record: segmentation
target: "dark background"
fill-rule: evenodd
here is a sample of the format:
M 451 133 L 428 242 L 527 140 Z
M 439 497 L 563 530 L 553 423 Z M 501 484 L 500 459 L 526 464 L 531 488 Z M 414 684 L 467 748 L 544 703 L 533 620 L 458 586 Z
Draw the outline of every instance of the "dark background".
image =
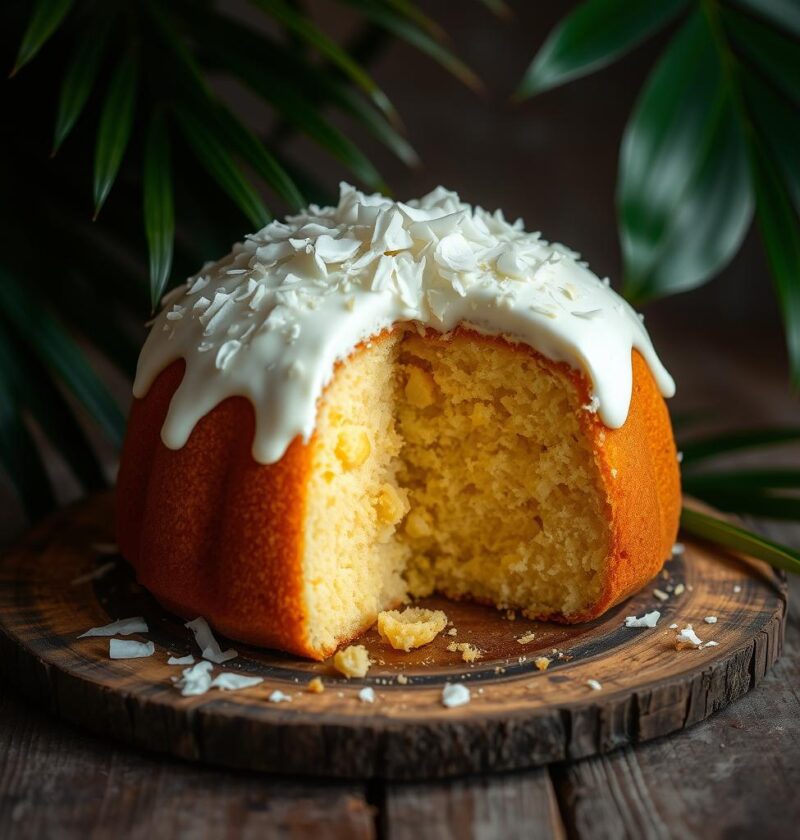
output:
M 440 184 L 457 191 L 464 200 L 491 209 L 501 206 L 509 217 L 523 216 L 528 230 L 541 230 L 545 239 L 562 241 L 582 254 L 599 276 L 609 276 L 619 288 L 621 264 L 614 203 L 618 151 L 623 129 L 649 71 L 671 32 L 650 40 L 609 68 L 525 102 L 514 104 L 510 99 L 532 57 L 552 28 L 576 3 L 563 0 L 510 3 L 514 17 L 499 20 L 477 0 L 419 0 L 418 5 L 444 26 L 455 51 L 486 84 L 485 94 L 477 95 L 428 58 L 403 42 L 390 42 L 371 65 L 372 74 L 399 111 L 422 165 L 411 171 L 371 137 L 343 119 L 340 124 L 367 153 L 399 199 L 419 196 Z M 671 404 L 673 411 L 708 409 L 716 426 L 797 421 L 797 405 L 790 390 L 782 330 L 770 278 L 757 234 L 752 230 L 739 254 L 723 273 L 701 289 L 651 303 L 643 309 L 656 348 L 678 383 L 678 394 Z M 335 193 L 337 182 L 349 175 L 338 163 L 306 138 L 292 136 L 282 150 Z M 328 0 L 313 0 L 307 4 L 323 29 L 344 42 L 353 34 L 359 21 L 345 6 Z M 214 84 L 258 130 L 268 135 L 274 127 L 271 113 L 244 90 L 218 79 Z M 0 541 L 7 541 L 24 526 L 24 517 L 6 479 L 0 475 Z M 56 453 L 48 454 L 48 463 L 64 503 L 76 497 L 78 490 Z M 130 383 L 119 378 L 101 359 L 96 362 L 124 407 L 130 401 Z M 229 10 L 256 26 L 262 18 L 243 0 L 229 0 Z M 748 400 L 741 400 L 735 385 L 743 377 L 763 384 L 763 396 L 751 387 Z M 113 477 L 117 458 L 104 441 L 97 440 Z M 142 300 L 142 324 L 147 316 L 147 300 Z

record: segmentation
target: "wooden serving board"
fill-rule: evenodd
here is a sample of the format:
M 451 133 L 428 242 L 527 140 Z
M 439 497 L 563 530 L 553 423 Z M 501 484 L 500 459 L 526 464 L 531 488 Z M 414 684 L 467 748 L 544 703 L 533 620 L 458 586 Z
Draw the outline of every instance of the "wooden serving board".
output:
M 152 750 L 235 767 L 314 776 L 417 779 L 509 770 L 588 756 L 684 729 L 732 702 L 758 683 L 780 654 L 787 606 L 785 581 L 764 564 L 723 554 L 709 546 L 687 542 L 685 553 L 667 564 L 665 576 L 595 622 L 571 627 L 510 618 L 490 608 L 433 598 L 427 603 L 445 610 L 458 632 L 408 654 L 390 650 L 372 630 L 363 640 L 375 663 L 365 679 L 346 680 L 325 664 L 231 643 L 240 656 L 220 669 L 265 677 L 262 685 L 236 692 L 215 691 L 184 699 L 170 681 L 182 668 L 165 664 L 169 655 L 197 654 L 191 633 L 135 583 L 131 568 L 119 557 L 103 555 L 97 545 L 111 542 L 112 498 L 107 494 L 92 497 L 44 522 L 0 561 L 0 665 L 7 681 L 69 721 Z M 76 639 L 86 629 L 138 614 L 146 617 L 150 630 L 144 637 L 156 642 L 155 656 L 130 660 L 109 660 L 107 638 Z M 675 651 L 672 624 L 692 623 L 701 639 L 719 642 L 715 648 Z M 471 703 L 448 710 L 440 701 L 446 682 L 463 682 L 471 688 Z M 626 629 L 623 617 L 657 609 L 663 614 L 656 629 Z M 446 647 L 453 641 L 471 642 L 485 653 L 471 666 Z M 672 589 L 682 583 L 686 590 L 662 603 L 653 596 L 653 588 Z M 319 695 L 305 688 L 313 676 L 321 676 L 327 689 Z M 293 697 L 291 702 L 275 704 L 266 699 L 275 688 Z M 357 694 L 367 684 L 375 689 L 375 703 L 360 702 Z M 543 655 L 553 659 L 548 669 L 540 672 L 532 660 Z M 534 642 L 521 645 L 516 639 L 532 631 Z M 708 615 L 718 616 L 716 625 L 703 622 Z M 587 681 L 596 679 L 603 687 L 593 690 Z

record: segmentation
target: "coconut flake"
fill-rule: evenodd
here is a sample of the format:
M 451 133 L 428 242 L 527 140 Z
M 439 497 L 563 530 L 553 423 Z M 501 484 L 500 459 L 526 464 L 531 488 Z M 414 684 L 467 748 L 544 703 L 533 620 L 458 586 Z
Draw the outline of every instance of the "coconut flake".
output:
M 363 688 L 359 691 L 358 697 L 361 702 L 370 703 L 374 703 L 375 699 L 375 693 L 372 687 L 367 686 Z
M 191 654 L 184 656 L 180 657 L 170 656 L 167 661 L 167 664 L 172 666 L 179 665 L 193 665 L 195 662 L 195 658 Z
M 106 625 L 92 628 L 77 637 L 77 638 L 96 637 L 105 637 L 117 635 L 129 635 L 135 633 L 143 633 L 148 632 L 148 625 L 143 617 L 135 617 L 118 620 Z
M 234 691 L 249 688 L 259 684 L 264 681 L 262 677 L 244 675 L 232 672 L 221 672 L 211 681 L 211 687 L 215 687 L 224 690 Z
M 288 695 L 279 690 L 275 690 L 270 694 L 268 698 L 269 702 L 276 703 L 287 702 L 291 702 L 292 698 Z
M 201 651 L 201 656 L 205 659 L 217 664 L 221 664 L 237 657 L 238 655 L 237 651 L 233 649 L 222 651 L 207 622 L 204 618 L 199 617 L 194 620 L 186 623 L 185 626 L 193 632 L 196 642 Z
M 709 615 L 704 617 L 704 622 L 710 625 L 716 624 L 718 620 L 717 616 L 711 615 Z
M 109 655 L 111 659 L 128 659 L 148 657 L 153 655 L 155 651 L 154 643 L 150 641 L 144 643 L 132 640 L 124 640 L 113 638 L 109 640 Z
M 441 702 L 445 707 L 450 708 L 466 705 L 470 702 L 471 696 L 469 688 L 460 683 L 450 684 L 452 683 L 446 683 L 442 691 Z
M 698 649 L 703 645 L 702 641 L 695 632 L 691 624 L 687 624 L 677 635 L 675 641 L 675 645 L 676 649 L 680 650 L 689 648 Z
M 662 614 L 657 610 L 655 610 L 644 614 L 641 618 L 634 616 L 626 616 L 624 626 L 628 628 L 652 628 L 656 626 Z
M 102 564 L 91 571 L 75 578 L 71 581 L 71 585 L 75 586 L 94 580 L 101 578 L 115 567 L 116 561 L 112 560 Z
M 200 661 L 192 667 L 185 669 L 182 673 L 182 677 L 176 681 L 176 687 L 180 689 L 183 696 L 198 696 L 204 694 L 210 689 L 212 680 L 211 677 L 212 664 L 207 661 Z
M 589 688 L 595 691 L 602 690 L 602 684 L 598 680 L 594 679 L 590 679 L 585 683 Z

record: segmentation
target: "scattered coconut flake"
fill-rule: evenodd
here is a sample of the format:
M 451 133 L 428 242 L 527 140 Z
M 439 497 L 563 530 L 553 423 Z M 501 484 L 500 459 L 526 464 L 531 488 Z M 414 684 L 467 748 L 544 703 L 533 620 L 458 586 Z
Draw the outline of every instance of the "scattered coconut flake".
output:
M 594 679 L 590 679 L 585 683 L 589 688 L 595 691 L 598 691 L 602 689 L 602 684 L 598 680 Z
M 193 632 L 196 642 L 201 651 L 202 658 L 210 661 L 216 664 L 221 664 L 237 657 L 238 655 L 237 651 L 233 649 L 222 651 L 207 622 L 204 618 L 199 617 L 185 624 L 185 626 Z
M 669 599 L 669 594 L 660 589 L 656 588 L 653 592 L 654 597 L 663 602 Z
M 262 677 L 252 676 L 230 672 L 221 672 L 211 681 L 211 687 L 215 687 L 224 690 L 234 691 L 249 688 L 259 684 L 264 681 Z
M 673 624 L 669 625 L 669 629 L 678 629 L 678 625 L 679 626 L 677 623 L 671 623 Z
M 677 451 L 677 460 L 679 464 L 683 462 L 684 454 L 682 451 Z
M 180 657 L 170 656 L 167 661 L 167 665 L 193 665 L 195 662 L 195 658 L 191 654 L 184 656 Z
M 288 695 L 279 690 L 275 690 L 270 694 L 268 698 L 269 702 L 276 703 L 287 702 L 291 702 L 292 698 Z
M 703 648 L 719 646 L 718 642 L 713 640 L 709 640 L 709 641 L 703 643 L 700 647 Z
M 452 683 L 446 683 L 442 691 L 441 701 L 444 706 L 448 708 L 456 707 L 468 704 L 471 698 L 470 691 L 466 686 L 460 683 L 450 684 Z
M 129 635 L 135 633 L 143 633 L 148 632 L 148 625 L 143 617 L 133 617 L 131 618 L 121 619 L 106 625 L 92 628 L 76 638 L 97 637 L 105 637 L 117 635 Z
M 91 571 L 75 578 L 71 581 L 71 585 L 75 586 L 94 580 L 99 579 L 113 569 L 116 565 L 116 561 L 112 560 L 102 564 Z
M 685 590 L 685 585 L 682 583 L 680 583 L 675 586 L 674 591 L 675 596 L 679 596 L 683 594 Z
M 517 643 L 522 645 L 530 643 L 534 641 L 536 634 L 532 630 L 516 639 Z
M 192 667 L 185 669 L 182 673 L 182 677 L 176 681 L 176 687 L 180 689 L 183 696 L 198 696 L 204 694 L 210 689 L 212 680 L 211 677 L 212 664 L 207 661 L 200 661 Z
M 150 641 L 144 643 L 133 640 L 124 640 L 112 638 L 109 642 L 109 657 L 112 659 L 128 659 L 148 657 L 153 655 L 155 651 L 154 643 Z
M 698 649 L 702 646 L 702 640 L 697 636 L 691 624 L 687 624 L 677 635 L 675 641 L 675 646 L 677 650 L 681 650 L 689 648 Z
M 397 677 L 397 683 L 401 685 L 406 685 L 409 681 L 407 677 L 403 674 L 399 674 Z
M 552 660 L 547 657 L 541 656 L 534 659 L 534 664 L 537 669 L 541 671 L 547 670 Z
M 739 585 L 734 585 L 733 590 L 734 593 L 738 594 L 742 592 L 742 587 Z
M 709 615 L 704 617 L 704 622 L 711 625 L 716 624 L 718 620 L 717 616 L 711 615 Z
M 643 628 L 641 627 L 651 628 L 655 627 L 661 616 L 660 611 L 656 610 L 644 614 L 641 618 L 634 616 L 626 616 L 624 626 L 628 628 Z
M 375 699 L 375 693 L 372 687 L 367 686 L 363 688 L 359 691 L 358 697 L 361 702 L 370 703 L 374 703 Z
M 680 542 L 676 542 L 673 546 L 672 551 L 673 556 L 679 556 L 685 554 L 685 545 Z

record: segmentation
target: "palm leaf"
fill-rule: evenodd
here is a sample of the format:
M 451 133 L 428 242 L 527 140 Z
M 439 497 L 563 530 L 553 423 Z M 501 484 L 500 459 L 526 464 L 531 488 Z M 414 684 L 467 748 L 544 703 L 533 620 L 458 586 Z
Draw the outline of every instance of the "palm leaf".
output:
M 55 125 L 52 153 L 54 155 L 71 131 L 78 119 L 88 99 L 96 77 L 105 44 L 106 34 L 106 26 L 93 32 L 87 43 L 81 43 L 76 49 L 71 62 L 66 71 L 61 88 Z
M 800 573 L 800 553 L 780 544 L 771 541 L 731 523 L 701 512 L 684 507 L 681 514 L 681 526 L 688 532 L 700 538 L 708 540 L 737 552 L 763 560 L 774 567 L 795 573 Z
M 732 432 L 694 441 L 682 442 L 683 464 L 684 469 L 693 467 L 695 463 L 711 458 L 737 451 L 760 447 L 778 445 L 800 441 L 800 428 L 792 427 L 788 428 L 778 428 L 754 429 Z
M 145 149 L 143 187 L 144 193 L 143 201 L 145 228 L 150 256 L 150 297 L 152 309 L 156 308 L 167 283 L 172 263 L 174 232 L 175 227 L 170 158 L 169 137 L 165 118 L 161 112 L 153 117 L 149 130 Z
M 780 27 L 790 30 L 795 36 L 800 36 L 800 7 L 795 0 L 734 0 L 739 6 L 755 13 L 770 22 Z
M 625 294 L 633 299 L 640 299 L 696 287 L 721 267 L 736 253 L 750 222 L 753 203 L 745 143 L 705 14 L 698 11 L 689 19 L 662 58 L 645 87 L 626 130 L 621 152 L 618 189 L 619 219 L 625 264 Z
M 251 0 L 252 3 L 273 17 L 289 30 L 302 39 L 327 58 L 370 96 L 379 108 L 392 118 L 396 119 L 396 114 L 392 105 L 384 93 L 356 61 L 343 49 L 319 30 L 306 18 L 294 10 L 282 0 Z
M 663 26 L 688 4 L 688 0 L 585 0 L 551 32 L 522 79 L 516 94 L 518 98 L 529 97 L 604 67 L 623 55 Z
M 256 228 L 260 229 L 270 221 L 271 216 L 266 206 L 233 159 L 225 146 L 219 139 L 216 133 L 208 131 L 207 124 L 187 109 L 178 109 L 176 115 L 185 139 L 196 155 L 198 160 Z
M 475 91 L 483 91 L 483 84 L 476 74 L 472 71 L 450 51 L 424 30 L 414 25 L 407 19 L 393 12 L 391 5 L 381 2 L 372 2 L 372 0 L 342 0 L 357 9 L 369 20 L 410 44 L 433 59 L 466 85 Z
M 11 75 L 15 75 L 20 69 L 33 59 L 48 39 L 53 35 L 72 7 L 74 0 L 37 0 L 30 20 L 23 37 Z
M 101 116 L 95 153 L 94 187 L 95 218 L 99 213 L 115 180 L 131 133 L 135 108 L 138 65 L 135 54 L 130 50 L 122 59 L 111 79 L 104 107 Z
M 105 387 L 91 368 L 81 350 L 48 311 L 42 308 L 24 286 L 0 268 L 0 307 L 40 361 L 62 381 L 116 445 L 121 443 L 124 427 L 124 420 L 119 409 Z

